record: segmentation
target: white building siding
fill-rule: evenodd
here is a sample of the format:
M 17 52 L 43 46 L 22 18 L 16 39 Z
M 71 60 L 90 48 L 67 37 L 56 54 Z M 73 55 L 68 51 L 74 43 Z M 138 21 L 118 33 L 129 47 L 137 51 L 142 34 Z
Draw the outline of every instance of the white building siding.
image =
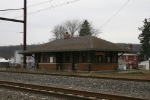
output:
M 14 66 L 20 65 L 18 66 L 23 66 L 23 55 L 21 54 L 17 54 L 22 51 L 20 50 L 16 50 L 14 53 L 14 58 L 12 59 L 15 59 L 11 61 L 11 65 L 16 65 Z M 26 56 L 26 67 L 30 67 L 34 66 L 35 60 L 34 62 L 34 57 L 30 56 Z
M 141 62 L 140 61 L 139 66 L 144 66 L 144 69 L 149 70 L 150 70 L 149 67 L 149 60 L 145 61 Z

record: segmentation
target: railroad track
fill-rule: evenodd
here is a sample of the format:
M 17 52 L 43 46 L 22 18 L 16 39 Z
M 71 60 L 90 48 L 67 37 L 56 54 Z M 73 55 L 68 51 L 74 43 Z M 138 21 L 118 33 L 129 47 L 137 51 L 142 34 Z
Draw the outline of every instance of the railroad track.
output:
M 100 99 L 115 100 L 147 100 L 145 99 L 136 98 L 130 97 L 120 96 L 107 94 L 97 93 L 93 92 L 83 91 L 68 89 L 60 88 L 52 87 L 44 86 L 29 84 L 20 83 L 5 81 L 0 81 L 0 86 L 3 87 L 17 89 L 17 90 L 19 89 L 28 91 L 32 92 L 36 92 L 44 95 L 54 95 L 56 96 L 68 98 L 70 100 L 95 100 L 99 99 L 102 100 Z
M 91 76 L 87 76 L 73 75 L 69 75 L 55 74 L 41 73 L 25 72 L 21 72 L 13 71 L 0 71 L 1 72 L 5 72 L 14 73 L 18 73 L 31 74 L 44 75 L 49 75 L 56 76 L 60 76 L 73 77 L 86 78 L 91 78 L 95 79 L 93 78 L 98 79 L 104 79 L 117 80 L 129 81 L 142 82 L 150 82 L 150 80 L 140 79 L 135 79 L 123 78 L 119 78 L 105 77 L 101 77 Z

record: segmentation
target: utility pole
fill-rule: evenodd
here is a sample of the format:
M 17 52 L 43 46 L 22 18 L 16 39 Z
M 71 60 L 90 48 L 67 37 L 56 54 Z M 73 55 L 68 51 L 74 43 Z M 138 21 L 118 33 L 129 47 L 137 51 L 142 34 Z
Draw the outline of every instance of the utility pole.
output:
M 0 17 L 0 20 L 3 20 L 15 22 L 19 22 L 24 24 L 23 27 L 23 32 L 24 30 L 23 34 L 24 32 L 23 39 L 23 45 L 24 43 L 23 47 L 23 51 L 27 50 L 26 49 L 26 37 L 27 23 L 27 0 L 24 0 L 24 12 L 23 17 L 24 15 L 24 20 L 22 21 L 23 20 L 19 20 L 7 18 Z M 23 66 L 25 69 L 26 67 L 26 56 L 24 53 Z
M 26 28 L 27 24 L 26 26 L 27 20 L 27 0 L 24 0 L 24 35 L 23 42 L 24 44 L 23 49 L 25 52 L 26 48 L 26 34 L 27 26 Z M 24 53 L 24 55 L 23 59 L 24 57 L 23 62 L 23 67 L 26 68 L 26 55 Z

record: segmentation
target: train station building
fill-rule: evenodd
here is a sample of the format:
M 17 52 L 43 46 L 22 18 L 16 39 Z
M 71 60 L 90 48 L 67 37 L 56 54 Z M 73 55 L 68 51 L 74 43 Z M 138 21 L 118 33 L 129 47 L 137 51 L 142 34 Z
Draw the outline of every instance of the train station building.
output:
M 49 42 L 38 46 L 26 51 L 22 52 L 22 54 L 26 54 L 26 56 L 30 56 L 34 54 L 36 68 L 42 69 L 53 70 L 68 70 L 87 71 L 93 71 L 112 70 L 116 70 L 118 67 L 118 53 L 133 52 L 132 50 L 126 48 L 102 39 L 92 36 L 86 36 L 74 37 L 70 37 L 70 35 L 66 33 L 63 39 L 60 39 Z

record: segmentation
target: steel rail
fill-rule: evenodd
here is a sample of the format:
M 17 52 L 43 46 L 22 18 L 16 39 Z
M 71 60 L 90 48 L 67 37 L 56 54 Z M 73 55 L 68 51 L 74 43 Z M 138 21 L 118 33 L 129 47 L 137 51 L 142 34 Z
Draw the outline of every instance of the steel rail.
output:
M 16 87 L 19 88 L 28 89 L 34 91 L 32 90 L 43 92 L 41 91 L 46 92 L 52 93 L 50 92 L 56 93 L 60 93 L 66 96 L 71 96 L 75 98 L 75 97 L 79 97 L 84 98 L 81 100 L 85 100 L 83 99 L 88 100 L 103 99 L 119 100 L 145 100 L 147 99 L 138 98 L 130 97 L 122 96 L 107 94 L 93 92 L 83 91 L 68 89 L 53 87 L 44 86 L 29 84 L 20 83 L 5 81 L 0 81 L 0 84 L 6 86 Z
M 22 72 L 12 71 L 0 71 L 1 72 L 5 72 L 14 73 L 18 73 L 31 74 L 42 75 L 46 75 L 59 76 L 72 77 L 84 78 L 88 78 L 99 79 L 105 79 L 116 80 L 125 81 L 129 81 L 142 82 L 150 82 L 150 80 L 141 79 L 137 79 L 123 78 L 119 78 L 105 77 L 101 77 L 91 76 L 87 76 L 73 75 L 68 75 L 56 74 L 42 73 L 26 72 Z
M 34 94 L 32 93 L 37 94 L 39 94 L 45 96 L 50 96 L 60 98 L 64 98 L 68 100 L 98 100 L 94 98 L 90 98 L 77 96 L 64 94 L 58 92 L 57 94 L 57 92 L 49 91 L 45 91 L 34 89 L 27 88 L 17 87 L 13 86 L 5 85 L 0 84 L 0 88 L 1 87 L 12 90 L 18 91 L 22 91 L 30 93 Z

